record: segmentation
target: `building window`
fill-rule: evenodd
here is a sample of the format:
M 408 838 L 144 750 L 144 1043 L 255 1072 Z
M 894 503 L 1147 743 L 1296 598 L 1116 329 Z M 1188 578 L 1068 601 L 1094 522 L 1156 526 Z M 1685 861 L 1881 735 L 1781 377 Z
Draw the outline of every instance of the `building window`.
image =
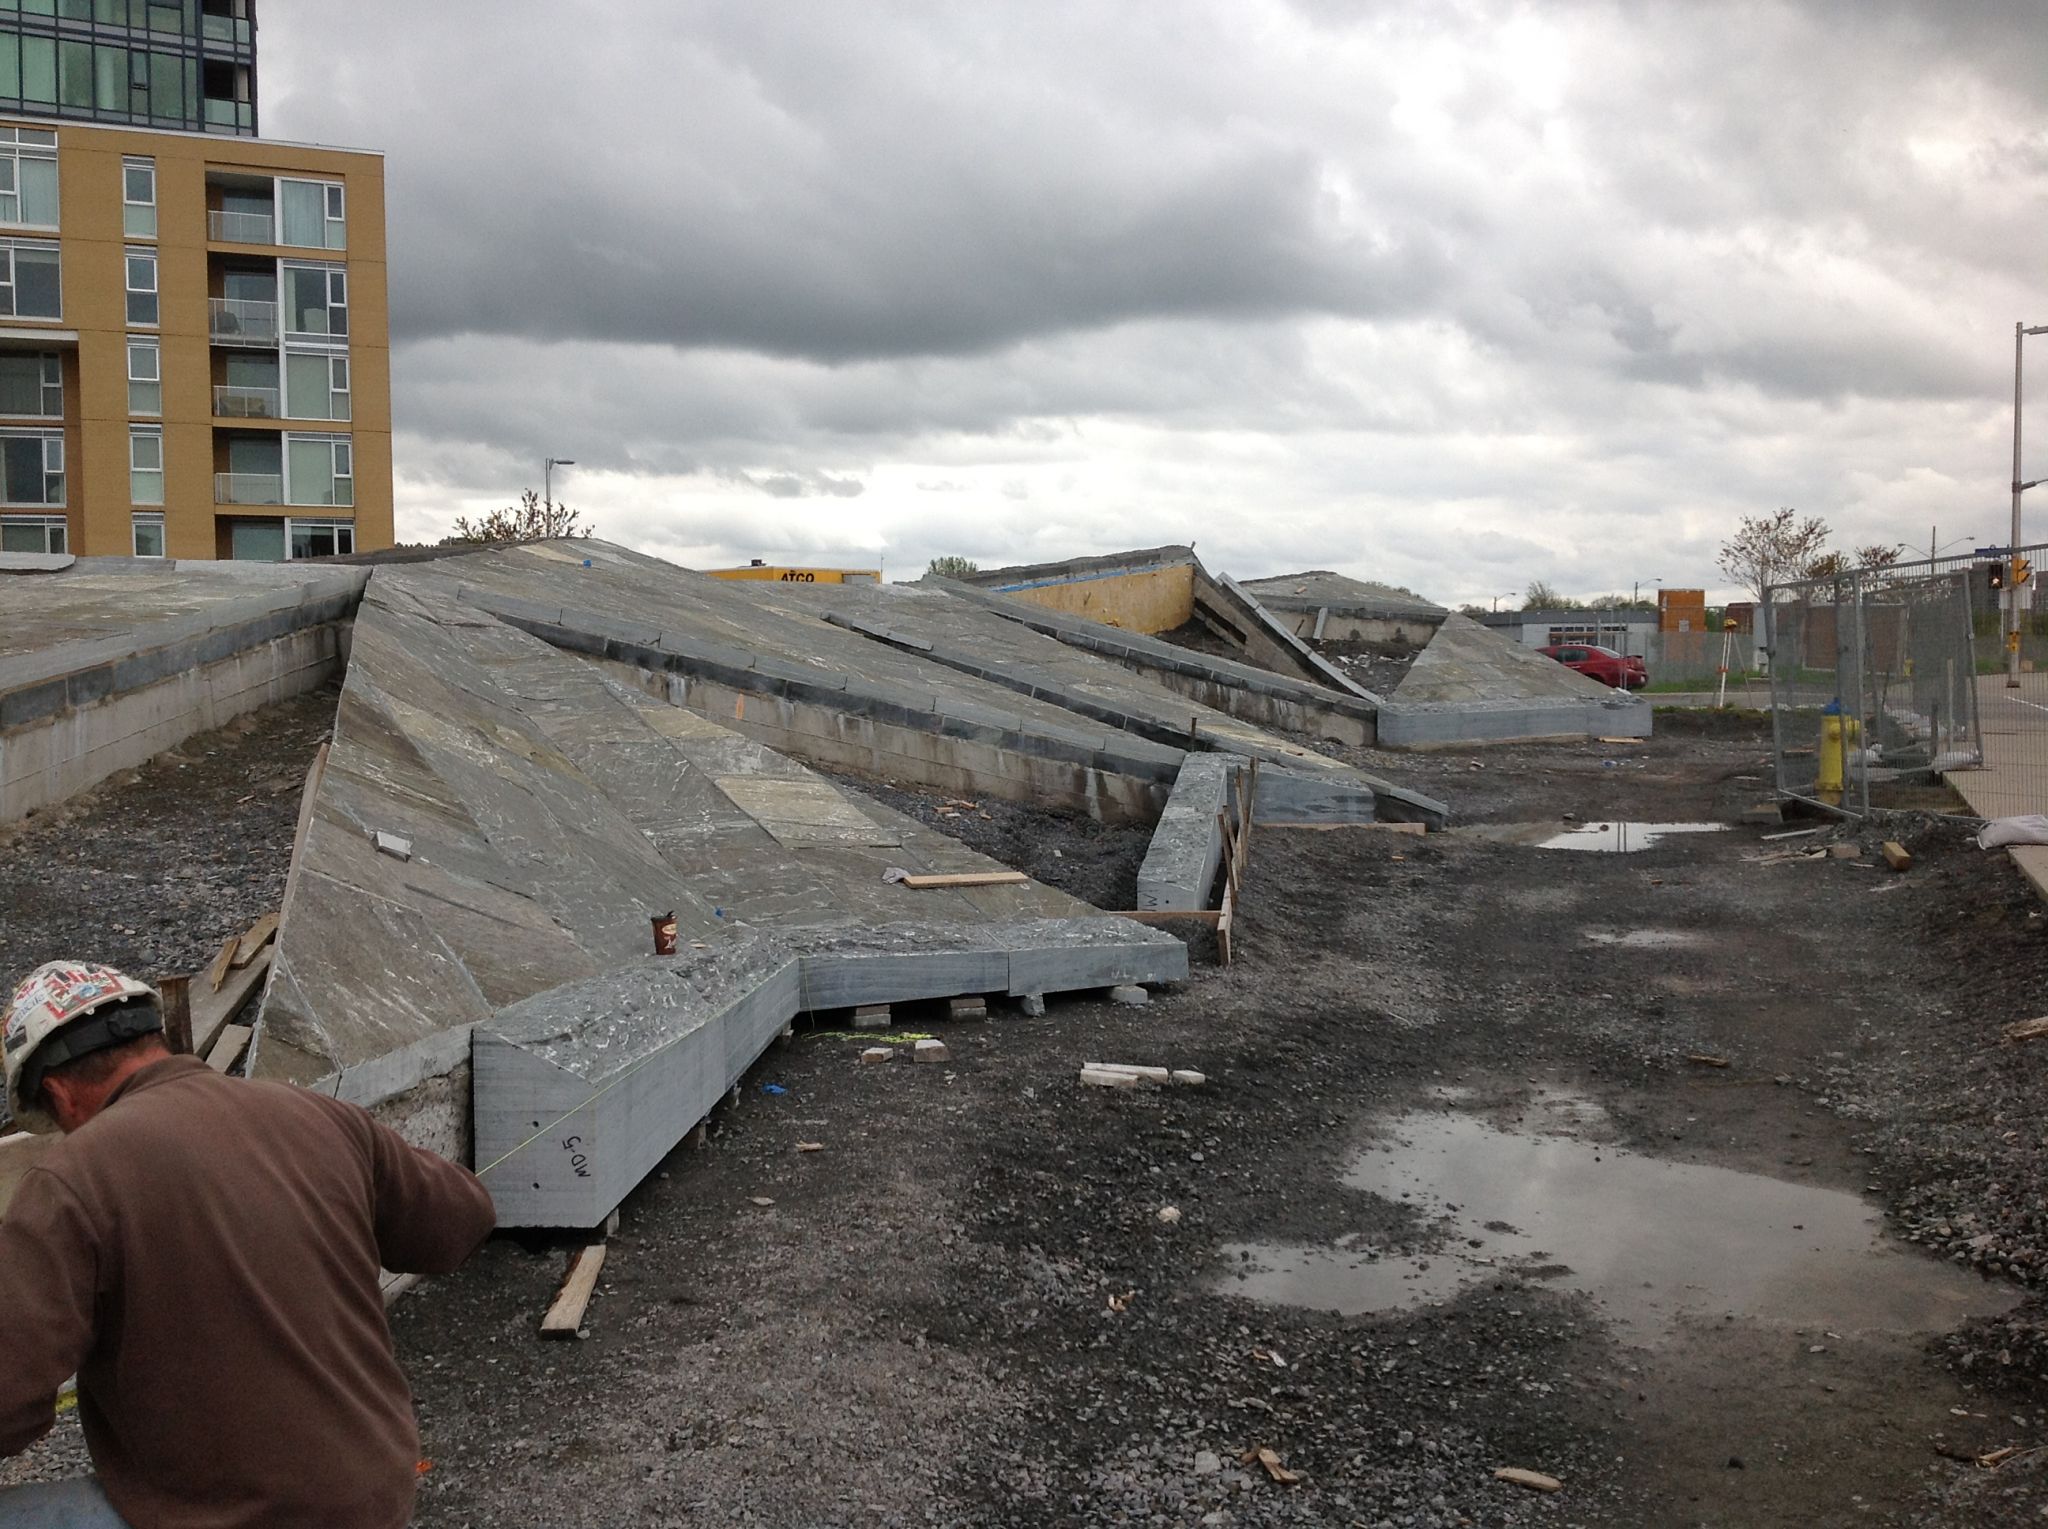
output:
M 130 336 L 127 343 L 129 399 L 129 412 L 133 415 L 159 416 L 162 412 L 162 391 L 160 349 L 159 342 L 153 338 Z
M 126 253 L 127 318 L 129 324 L 156 325 L 159 321 L 157 256 L 152 250 L 129 249 Z
M 64 439 L 62 431 L 0 430 L 0 502 L 10 506 L 41 506 L 60 507 L 65 504 Z
M 346 421 L 351 418 L 351 404 L 348 356 L 326 352 L 287 352 L 285 365 L 286 416 L 296 418 Z
M 132 426 L 130 434 L 131 474 L 131 503 L 138 505 L 160 505 L 164 503 L 163 435 L 161 427 Z
M 347 436 L 286 434 L 284 441 L 286 504 L 316 506 L 353 506 L 352 443 Z
M 53 229 L 59 226 L 58 174 L 54 132 L 43 130 L 9 128 L 0 128 L 0 224 Z
M 286 522 L 288 558 L 292 560 L 350 554 L 354 551 L 353 522 L 343 520 L 309 520 L 293 517 Z
M 61 287 L 58 245 L 0 240 L 0 315 L 22 318 L 61 319 Z
M 283 245 L 337 250 L 346 248 L 345 191 L 341 184 L 281 178 L 276 185 L 280 228 L 278 240 Z
M 68 523 L 63 517 L 0 515 L 0 552 L 63 553 L 68 550 Z
M 128 158 L 123 160 L 124 234 L 131 238 L 155 238 L 157 234 L 156 178 L 153 158 Z
M 134 556 L 160 558 L 165 557 L 165 522 L 162 513 L 136 513 L 132 518 L 132 540 Z
M 61 360 L 55 353 L 10 352 L 0 354 L 0 415 L 53 419 L 63 418 L 63 398 Z
M 284 268 L 285 285 L 286 333 L 301 337 L 345 339 L 348 333 L 346 271 L 338 266 L 286 264 Z
M 240 520 L 231 523 L 230 540 L 230 554 L 233 559 L 276 562 L 285 560 L 287 547 L 286 524 L 283 520 Z

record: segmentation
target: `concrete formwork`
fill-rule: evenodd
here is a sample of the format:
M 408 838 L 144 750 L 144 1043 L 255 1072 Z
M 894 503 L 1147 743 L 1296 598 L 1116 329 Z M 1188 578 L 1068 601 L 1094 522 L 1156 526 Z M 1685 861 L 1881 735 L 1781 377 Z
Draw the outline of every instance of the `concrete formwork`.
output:
M 328 681 L 340 668 L 349 620 L 368 574 L 358 569 L 176 563 L 145 559 L 84 559 L 46 573 L 0 573 L 0 822 L 55 804 L 204 730 Z
M 884 870 L 969 874 L 1003 869 L 916 821 L 846 796 L 790 758 L 640 690 L 618 666 L 565 653 L 447 594 L 445 580 L 430 567 L 379 569 L 364 598 L 333 740 L 309 800 L 250 1069 L 368 1103 L 415 1098 L 422 1085 L 473 1063 L 475 1158 L 507 1224 L 594 1226 L 800 1011 L 978 993 L 1039 993 L 1184 977 L 1187 951 L 1179 941 L 1031 882 L 917 890 L 884 879 Z M 674 912 L 679 954 L 654 958 L 650 918 Z M 445 1111 L 417 1117 L 435 1134 L 447 1130 Z

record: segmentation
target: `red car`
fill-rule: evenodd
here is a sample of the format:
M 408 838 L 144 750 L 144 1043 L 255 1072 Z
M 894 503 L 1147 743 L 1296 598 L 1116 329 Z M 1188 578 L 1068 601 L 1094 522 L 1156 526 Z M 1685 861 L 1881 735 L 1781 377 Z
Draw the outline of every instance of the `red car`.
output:
M 1538 652 L 1612 688 L 1635 690 L 1647 685 L 1647 672 L 1643 657 L 1621 654 L 1608 647 L 1586 644 L 1563 644 L 1539 648 Z

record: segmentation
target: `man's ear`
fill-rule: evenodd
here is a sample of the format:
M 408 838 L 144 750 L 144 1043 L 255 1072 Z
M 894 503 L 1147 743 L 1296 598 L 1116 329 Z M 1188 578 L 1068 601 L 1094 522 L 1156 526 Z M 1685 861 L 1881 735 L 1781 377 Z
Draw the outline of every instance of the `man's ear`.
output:
M 44 1078 L 41 1087 L 45 1108 L 63 1131 L 69 1132 L 82 1122 L 82 1114 L 85 1101 L 81 1096 L 82 1091 L 78 1080 L 57 1075 Z

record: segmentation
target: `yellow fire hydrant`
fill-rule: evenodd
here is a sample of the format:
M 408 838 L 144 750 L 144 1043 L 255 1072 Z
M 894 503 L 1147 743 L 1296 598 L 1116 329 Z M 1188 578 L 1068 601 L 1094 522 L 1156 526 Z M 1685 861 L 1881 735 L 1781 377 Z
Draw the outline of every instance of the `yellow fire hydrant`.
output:
M 1841 715 L 1838 702 L 1823 714 L 1818 749 L 1818 769 L 1816 790 L 1823 799 L 1838 804 L 1845 786 L 1845 770 L 1846 750 L 1856 744 L 1860 733 L 1858 720 Z

